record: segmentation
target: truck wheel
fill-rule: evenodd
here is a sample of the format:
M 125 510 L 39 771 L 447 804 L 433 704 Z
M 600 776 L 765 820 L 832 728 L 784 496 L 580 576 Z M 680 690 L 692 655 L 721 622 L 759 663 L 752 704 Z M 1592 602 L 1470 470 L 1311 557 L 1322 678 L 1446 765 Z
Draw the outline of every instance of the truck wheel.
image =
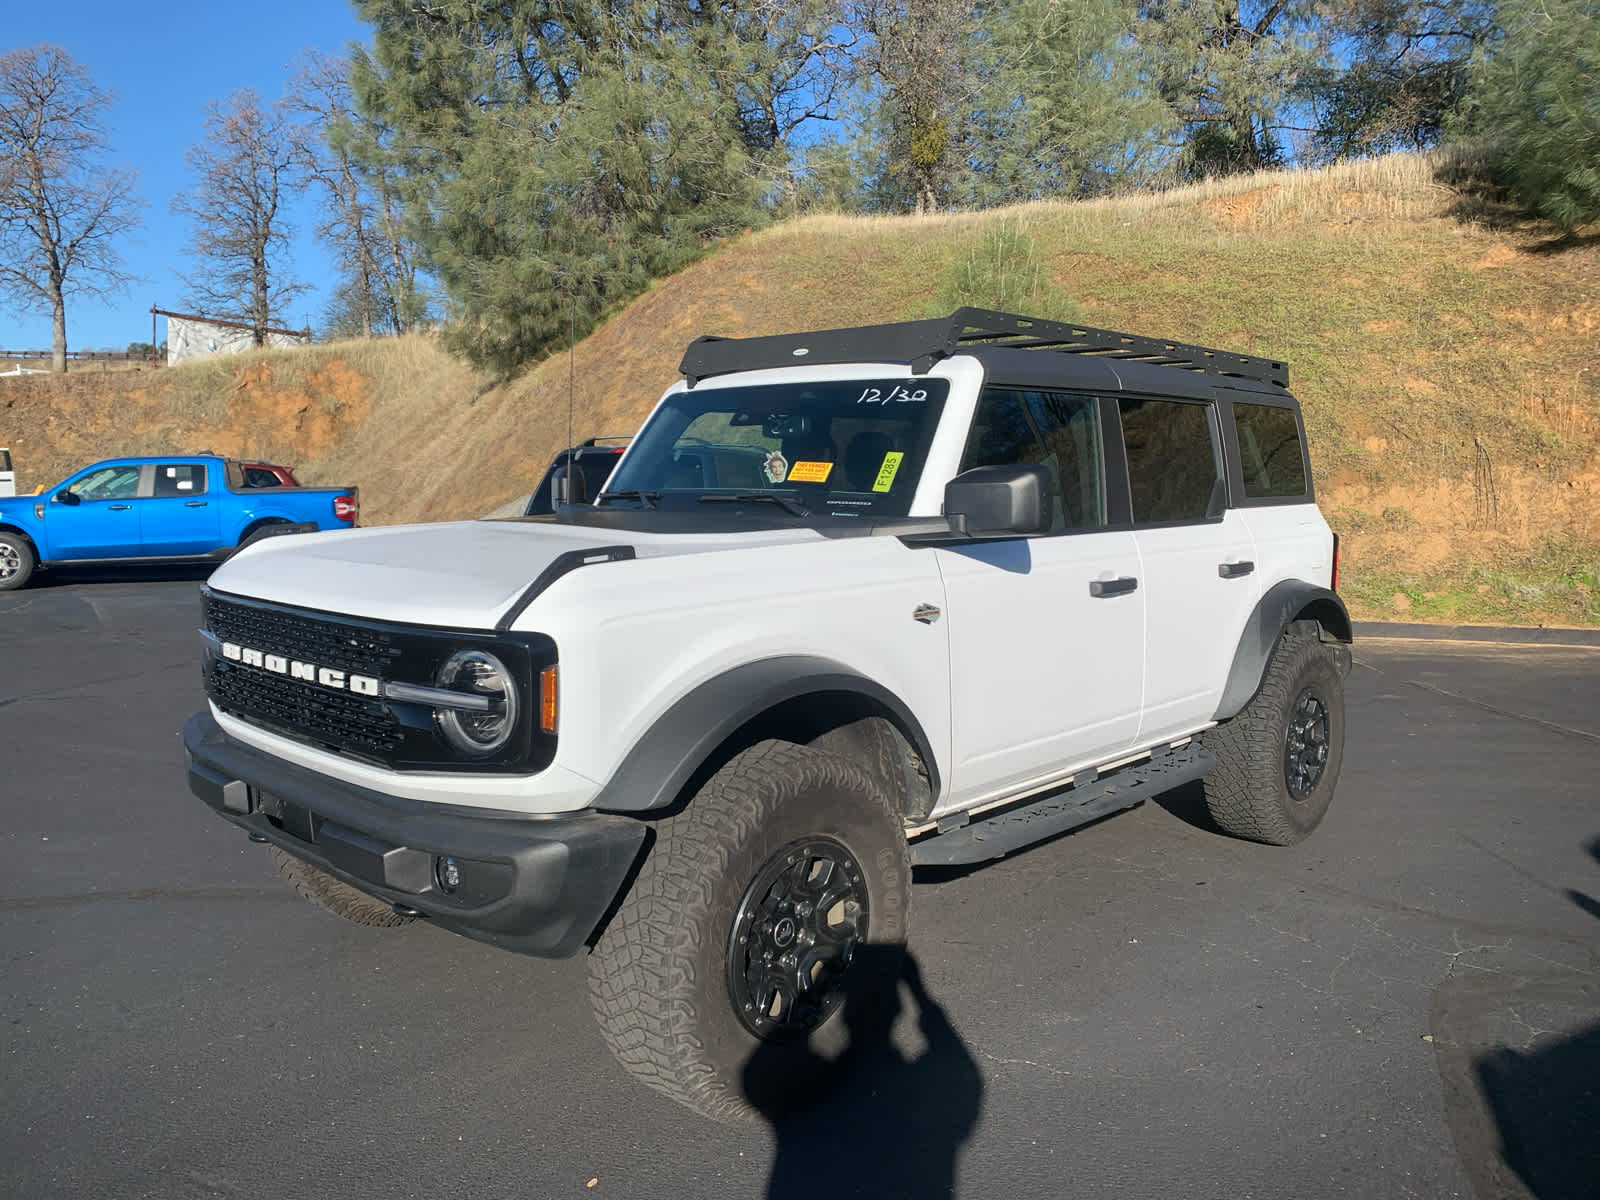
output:
M 417 919 L 396 913 L 391 905 L 344 883 L 331 875 L 291 855 L 275 846 L 269 845 L 267 851 L 277 869 L 303 898 L 345 919 L 360 925 L 376 927 L 396 927 L 408 924 Z
M 25 585 L 34 570 L 36 559 L 32 548 L 28 541 L 19 535 L 6 532 L 0 534 L 0 591 L 19 589 Z
M 1204 795 L 1210 816 L 1221 829 L 1236 836 L 1275 845 L 1290 845 L 1303 839 L 1320 823 L 1331 801 L 1341 767 L 1344 738 L 1344 684 L 1334 651 L 1321 642 L 1314 622 L 1297 622 L 1278 640 L 1258 693 L 1237 716 L 1203 735 L 1203 743 L 1215 754 L 1219 765 L 1204 781 Z
M 768 740 L 737 755 L 710 779 L 682 813 L 662 822 L 638 878 L 597 944 L 590 965 L 590 997 L 606 1041 L 626 1070 L 660 1093 L 716 1121 L 739 1121 L 803 1103 L 835 1074 L 846 1035 L 836 1014 L 849 994 L 852 1006 L 894 996 L 906 931 L 911 864 L 899 821 L 882 789 L 852 762 L 808 747 Z M 764 1080 L 750 1075 L 757 1051 Z

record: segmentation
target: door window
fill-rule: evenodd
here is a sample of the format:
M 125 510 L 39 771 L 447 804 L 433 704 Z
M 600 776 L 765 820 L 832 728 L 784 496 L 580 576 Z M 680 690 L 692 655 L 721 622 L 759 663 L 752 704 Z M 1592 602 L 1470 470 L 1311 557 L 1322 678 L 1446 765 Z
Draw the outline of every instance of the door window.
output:
M 164 464 L 157 467 L 153 496 L 157 498 L 198 495 L 206 492 L 206 467 L 199 464 Z
M 1210 405 L 1175 401 L 1124 398 L 1119 401 L 1130 483 L 1133 521 L 1137 524 L 1161 524 L 1204 520 L 1209 516 L 1221 516 L 1222 485 Z
M 980 397 L 961 464 L 961 470 L 994 465 L 1042 465 L 1051 472 L 1052 532 L 1100 528 L 1106 524 L 1097 401 L 1090 396 L 993 387 L 985 389 Z
M 125 464 L 102 467 L 88 473 L 73 484 L 70 489 L 84 501 L 95 501 L 132 499 L 137 496 L 140 470 L 138 466 Z

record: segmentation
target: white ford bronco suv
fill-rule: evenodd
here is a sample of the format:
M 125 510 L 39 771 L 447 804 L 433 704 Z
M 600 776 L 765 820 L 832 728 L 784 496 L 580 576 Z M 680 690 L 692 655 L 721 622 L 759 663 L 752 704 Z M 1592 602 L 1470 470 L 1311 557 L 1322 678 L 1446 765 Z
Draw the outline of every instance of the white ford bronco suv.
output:
M 592 1001 L 606 1040 L 628 1070 L 659 1091 L 717 1119 L 748 1114 L 751 1057 L 836 1038 L 845 993 L 885 985 L 883 967 L 906 941 L 911 866 L 988 861 L 1199 778 L 1214 823 L 1231 834 L 1279 845 L 1305 837 L 1325 814 L 1341 767 L 1351 623 L 1335 589 L 1336 540 L 1315 505 L 1301 417 L 1282 362 L 971 308 L 934 320 L 746 339 L 701 338 L 593 503 L 540 516 L 271 539 L 238 554 L 211 577 L 204 596 L 206 707 L 184 729 L 190 789 L 261 843 L 300 894 L 355 922 L 391 926 L 420 918 L 505 949 L 558 958 L 589 948 Z

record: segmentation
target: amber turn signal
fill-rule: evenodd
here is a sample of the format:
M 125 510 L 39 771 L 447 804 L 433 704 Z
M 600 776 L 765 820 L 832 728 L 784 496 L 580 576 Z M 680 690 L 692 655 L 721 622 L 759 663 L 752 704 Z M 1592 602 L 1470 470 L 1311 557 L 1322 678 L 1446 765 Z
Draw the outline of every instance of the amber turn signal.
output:
M 550 666 L 540 673 L 540 728 L 547 733 L 556 733 L 558 724 L 558 667 Z

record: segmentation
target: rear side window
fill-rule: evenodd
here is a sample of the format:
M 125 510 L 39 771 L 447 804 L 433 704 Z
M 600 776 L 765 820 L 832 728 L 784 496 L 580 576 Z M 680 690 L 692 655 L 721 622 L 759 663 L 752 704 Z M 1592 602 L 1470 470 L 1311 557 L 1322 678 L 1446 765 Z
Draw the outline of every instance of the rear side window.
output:
M 1156 524 L 1204 520 L 1212 510 L 1214 501 L 1221 501 L 1221 481 L 1210 406 L 1206 404 L 1124 398 L 1119 401 L 1130 483 L 1133 521 L 1137 524 Z
M 157 467 L 153 496 L 157 498 L 203 494 L 206 490 L 206 467 L 196 464 L 162 464 Z
M 1099 528 L 1105 525 L 1098 403 L 1094 398 L 1082 395 L 991 387 L 981 395 L 961 464 L 961 470 L 994 465 L 1043 465 L 1052 475 L 1052 531 Z
M 1303 447 L 1293 411 L 1282 407 L 1234 402 L 1234 421 L 1239 443 L 1245 497 L 1252 498 L 1302 497 L 1308 493 Z

